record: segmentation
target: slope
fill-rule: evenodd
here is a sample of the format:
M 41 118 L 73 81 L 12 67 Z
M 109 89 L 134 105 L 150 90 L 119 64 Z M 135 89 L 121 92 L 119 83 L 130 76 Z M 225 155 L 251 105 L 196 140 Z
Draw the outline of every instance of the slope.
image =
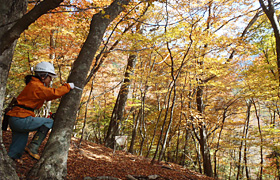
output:
M 133 155 L 124 151 L 117 151 L 114 153 L 112 149 L 106 148 L 105 146 L 85 141 L 82 144 L 80 148 L 77 147 L 78 139 L 72 138 L 68 157 L 67 172 L 68 170 L 67 179 L 70 180 L 94 179 L 96 177 L 114 177 L 123 180 L 127 179 L 128 175 L 144 179 L 151 175 L 157 175 L 157 179 L 184 180 L 182 179 L 190 180 L 188 179 L 196 180 L 200 179 L 207 180 L 213 180 L 213 179 L 182 167 L 176 164 L 163 162 L 152 165 L 150 163 L 152 159 L 145 158 L 141 156 Z M 24 180 L 28 172 L 37 161 L 25 154 L 22 157 L 23 162 L 16 162 L 16 167 L 17 173 L 20 179 Z M 8 150 L 9 145 L 11 142 L 11 130 L 3 131 L 3 142 Z M 40 154 L 46 141 L 46 139 L 40 149 Z M 29 140 L 30 141 L 34 133 L 30 133 Z

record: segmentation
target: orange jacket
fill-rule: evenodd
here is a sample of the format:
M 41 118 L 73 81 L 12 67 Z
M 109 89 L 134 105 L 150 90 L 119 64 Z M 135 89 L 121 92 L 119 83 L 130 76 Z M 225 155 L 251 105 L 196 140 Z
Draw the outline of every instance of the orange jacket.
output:
M 59 98 L 69 92 L 71 88 L 69 84 L 67 83 L 60 87 L 56 89 L 54 88 L 45 87 L 43 83 L 37 78 L 36 77 L 32 77 L 32 79 L 26 86 L 17 98 L 17 101 L 19 105 L 23 105 L 30 108 L 37 109 L 41 108 L 46 100 L 47 101 L 48 101 Z M 31 116 L 35 117 L 35 113 L 29 110 L 27 110 L 17 106 L 14 106 L 12 110 L 7 113 L 7 115 L 16 117 L 20 117 L 24 118 L 30 116 Z

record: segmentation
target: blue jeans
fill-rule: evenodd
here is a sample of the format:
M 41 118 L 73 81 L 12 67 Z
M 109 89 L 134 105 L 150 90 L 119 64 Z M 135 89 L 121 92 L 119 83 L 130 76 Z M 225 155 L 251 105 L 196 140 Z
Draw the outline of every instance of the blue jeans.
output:
M 17 159 L 21 158 L 28 140 L 28 136 L 29 132 L 33 131 L 37 131 L 43 125 L 50 129 L 52 128 L 53 124 L 53 120 L 48 118 L 34 117 L 30 116 L 25 118 L 13 117 L 9 117 L 9 125 L 12 130 L 12 142 L 9 148 L 9 152 L 8 154 L 11 158 L 16 159 Z

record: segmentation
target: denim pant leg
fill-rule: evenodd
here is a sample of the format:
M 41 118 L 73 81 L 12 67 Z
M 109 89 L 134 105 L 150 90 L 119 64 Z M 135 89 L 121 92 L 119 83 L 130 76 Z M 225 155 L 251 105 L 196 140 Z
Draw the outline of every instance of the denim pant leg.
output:
M 52 128 L 53 124 L 53 120 L 48 118 L 34 117 L 28 116 L 30 117 L 22 118 L 14 117 L 10 117 L 9 122 L 9 124 L 12 130 L 12 143 L 10 146 L 8 155 L 12 158 L 16 159 L 20 158 L 24 151 L 24 149 L 28 140 L 28 132 L 35 131 L 39 129 L 43 125 L 50 129 Z
M 9 150 L 8 154 L 11 158 L 16 159 L 22 158 L 21 157 L 24 151 L 24 149 L 27 143 L 28 139 L 28 132 L 21 132 L 13 131 L 12 134 L 12 142 L 9 148 Z
M 52 128 L 53 124 L 53 120 L 48 118 L 36 117 L 28 116 L 30 117 L 22 118 L 14 117 L 10 117 L 10 121 L 9 124 L 11 128 L 13 131 L 24 132 L 36 131 L 39 128 L 44 125 L 45 126 L 50 129 Z
M 44 125 L 45 126 L 50 129 L 52 128 L 53 124 L 53 120 L 49 118 L 35 117 L 30 117 L 32 116 L 28 117 L 27 118 L 27 124 L 28 128 L 27 129 L 31 131 L 37 130 L 39 128 Z

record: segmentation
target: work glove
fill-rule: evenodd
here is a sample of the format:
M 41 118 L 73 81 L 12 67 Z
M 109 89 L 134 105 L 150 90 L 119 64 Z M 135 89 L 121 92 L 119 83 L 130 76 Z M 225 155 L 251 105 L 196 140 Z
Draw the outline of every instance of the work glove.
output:
M 74 87 L 74 83 L 67 83 L 69 84 L 71 89 L 74 89 L 75 85 Z

